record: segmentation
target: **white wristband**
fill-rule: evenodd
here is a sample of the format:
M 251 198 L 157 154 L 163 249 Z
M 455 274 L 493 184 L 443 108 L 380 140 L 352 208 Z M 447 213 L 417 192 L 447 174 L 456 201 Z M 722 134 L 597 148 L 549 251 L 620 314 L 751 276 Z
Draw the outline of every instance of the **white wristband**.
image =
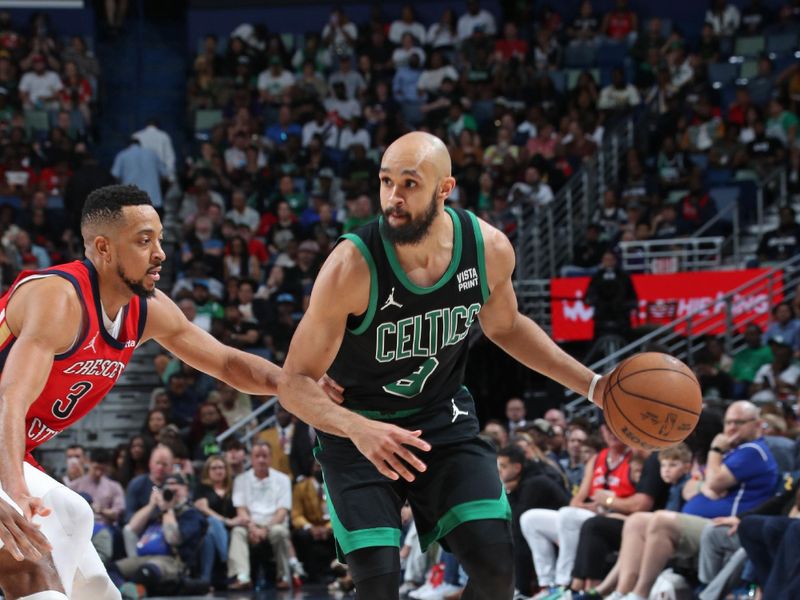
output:
M 598 382 L 602 377 L 600 374 L 595 374 L 593 377 L 589 387 L 587 397 L 589 401 L 597 405 L 594 399 L 594 394 L 596 386 Z

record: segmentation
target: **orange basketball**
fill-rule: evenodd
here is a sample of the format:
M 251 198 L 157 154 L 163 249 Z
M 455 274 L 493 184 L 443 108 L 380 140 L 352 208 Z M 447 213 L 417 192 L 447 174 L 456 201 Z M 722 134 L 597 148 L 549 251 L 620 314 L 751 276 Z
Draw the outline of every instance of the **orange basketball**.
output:
M 684 440 L 697 425 L 702 408 L 702 396 L 699 382 L 690 368 L 678 359 L 663 353 L 650 352 L 635 355 L 623 361 L 611 372 L 608 383 L 603 395 L 603 408 L 606 423 L 616 437 L 629 446 L 646 450 L 655 450 L 674 445 Z

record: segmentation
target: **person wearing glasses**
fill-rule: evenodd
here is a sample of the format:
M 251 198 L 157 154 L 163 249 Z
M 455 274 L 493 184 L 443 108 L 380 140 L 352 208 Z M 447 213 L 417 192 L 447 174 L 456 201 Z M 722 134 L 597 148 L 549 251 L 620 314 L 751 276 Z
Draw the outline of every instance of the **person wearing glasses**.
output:
M 703 529 L 716 518 L 734 516 L 757 506 L 773 495 L 778 478 L 777 464 L 762 435 L 762 421 L 757 407 L 749 401 L 737 401 L 730 405 L 725 414 L 723 432 L 714 437 L 709 449 L 703 477 L 688 482 L 684 489 L 684 497 L 687 501 L 680 513 L 669 511 L 634 514 L 627 519 L 623 529 L 622 544 L 618 561 L 619 575 L 615 592 L 609 598 L 616 600 L 646 600 L 656 579 L 671 558 L 693 558 L 698 555 Z M 599 589 L 605 588 L 605 581 Z

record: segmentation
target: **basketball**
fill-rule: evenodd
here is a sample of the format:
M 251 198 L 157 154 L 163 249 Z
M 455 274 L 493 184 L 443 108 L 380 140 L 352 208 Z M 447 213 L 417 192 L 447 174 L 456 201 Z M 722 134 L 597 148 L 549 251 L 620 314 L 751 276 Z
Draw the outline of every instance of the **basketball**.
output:
M 617 438 L 629 446 L 646 450 L 656 450 L 674 445 L 684 440 L 694 429 L 699 419 L 702 408 L 702 396 L 699 382 L 690 368 L 677 358 L 661 353 L 649 352 L 634 355 L 620 363 L 610 374 L 607 386 L 603 394 L 603 407 L 606 424 Z

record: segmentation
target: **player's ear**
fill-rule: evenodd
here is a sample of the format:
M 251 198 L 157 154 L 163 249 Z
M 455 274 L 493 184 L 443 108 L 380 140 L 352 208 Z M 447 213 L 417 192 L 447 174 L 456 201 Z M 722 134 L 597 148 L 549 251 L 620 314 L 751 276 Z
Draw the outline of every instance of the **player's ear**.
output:
M 96 235 L 92 244 L 97 255 L 105 262 L 111 262 L 112 257 L 110 241 L 108 237 L 101 235 Z
M 456 186 L 456 182 L 455 178 L 451 177 L 446 177 L 441 180 L 439 192 L 443 199 L 448 197 Z

